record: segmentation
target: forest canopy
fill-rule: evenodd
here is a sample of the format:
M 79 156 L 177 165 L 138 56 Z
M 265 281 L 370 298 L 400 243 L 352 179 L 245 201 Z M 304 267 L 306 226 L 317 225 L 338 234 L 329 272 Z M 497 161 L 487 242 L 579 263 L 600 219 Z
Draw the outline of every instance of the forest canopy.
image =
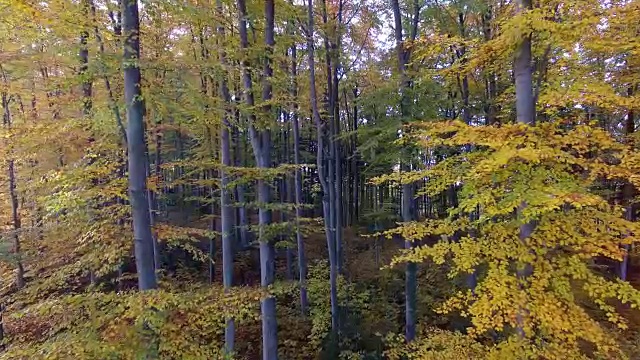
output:
M 640 1 L 547 0 L 0 0 L 0 248 L 0 359 L 418 359 L 640 359 L 640 257 L 636 250 L 640 158 L 637 126 L 640 107 Z

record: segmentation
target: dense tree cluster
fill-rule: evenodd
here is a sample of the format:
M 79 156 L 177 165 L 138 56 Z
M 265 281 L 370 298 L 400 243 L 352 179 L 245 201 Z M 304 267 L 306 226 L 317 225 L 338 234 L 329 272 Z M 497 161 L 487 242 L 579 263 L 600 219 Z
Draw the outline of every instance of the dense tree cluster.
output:
M 634 245 L 640 226 L 636 219 L 640 171 L 636 119 L 640 73 L 640 1 L 473 0 L 54 0 L 50 1 L 0 0 L 0 89 L 3 124 L 0 133 L 0 340 L 0 359 L 572 359 L 632 359 L 640 357 L 640 294 Z

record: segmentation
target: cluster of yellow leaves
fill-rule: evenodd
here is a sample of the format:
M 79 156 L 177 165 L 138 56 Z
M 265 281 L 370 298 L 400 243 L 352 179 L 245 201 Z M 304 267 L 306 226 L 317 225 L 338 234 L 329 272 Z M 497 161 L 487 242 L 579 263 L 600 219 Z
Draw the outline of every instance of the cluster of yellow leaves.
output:
M 386 337 L 386 341 L 387 349 L 384 354 L 387 359 L 392 360 L 408 359 L 413 360 L 418 360 L 479 359 L 486 358 L 487 352 L 487 347 L 476 341 L 459 333 L 446 332 L 438 329 L 428 329 L 427 334 L 406 345 L 403 337 L 399 336 L 390 335 Z
M 232 316 L 239 324 L 258 320 L 257 304 L 262 295 L 259 290 L 239 289 L 227 293 L 220 287 L 190 288 L 185 292 L 176 293 L 164 291 L 141 293 L 97 293 L 69 296 L 41 303 L 9 316 L 5 321 L 9 329 L 30 323 L 31 331 L 10 331 L 17 335 L 1 359 L 67 359 L 71 358 L 86 359 L 135 359 L 153 352 L 160 359 L 173 359 L 178 358 L 201 359 L 221 358 L 225 319 Z
M 451 210 L 448 218 L 402 223 L 398 228 L 387 231 L 386 235 L 399 234 L 412 241 L 435 236 L 442 239 L 433 245 L 423 245 L 402 252 L 391 263 L 433 261 L 437 264 L 451 263 L 451 276 L 477 271 L 482 280 L 473 291 L 462 291 L 445 303 L 440 310 L 444 313 L 459 312 L 471 320 L 470 335 L 478 339 L 492 333 L 514 334 L 515 327 L 522 327 L 526 338 L 518 340 L 533 346 L 532 355 L 559 359 L 565 356 L 585 357 L 584 343 L 593 344 L 589 354 L 606 354 L 609 358 L 621 356 L 616 343 L 605 331 L 602 324 L 583 308 L 585 301 L 599 307 L 605 319 L 623 329 L 627 326 L 623 317 L 616 313 L 612 300 L 627 304 L 634 308 L 640 306 L 640 292 L 625 282 L 607 280 L 592 267 L 593 262 L 603 258 L 620 261 L 625 252 L 620 245 L 634 243 L 640 231 L 640 225 L 622 218 L 622 208 L 595 190 L 602 181 L 629 182 L 639 187 L 640 156 L 602 131 L 587 124 L 573 125 L 546 123 L 533 127 L 521 124 L 475 127 L 458 122 L 430 124 L 415 134 L 426 148 L 466 148 L 472 151 L 460 151 L 432 168 L 401 176 L 395 174 L 382 179 L 410 182 L 425 178 L 438 180 L 426 185 L 425 192 L 434 195 L 454 185 L 460 187 L 458 208 Z M 522 240 L 519 230 L 523 224 L 534 222 L 536 227 L 532 235 Z M 532 269 L 531 275 L 523 278 L 515 270 L 526 266 Z M 450 240 L 456 232 L 460 240 Z

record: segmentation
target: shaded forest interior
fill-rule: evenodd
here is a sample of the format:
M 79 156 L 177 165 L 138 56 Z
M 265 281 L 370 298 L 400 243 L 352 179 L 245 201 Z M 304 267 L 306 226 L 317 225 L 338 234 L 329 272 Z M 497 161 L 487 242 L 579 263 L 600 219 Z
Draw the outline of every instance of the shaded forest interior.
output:
M 0 0 L 0 93 L 3 122 L 0 134 L 0 359 L 405 359 L 640 359 L 640 259 L 634 246 L 640 230 L 637 220 L 640 159 L 637 125 L 640 106 L 640 1 L 556 0 L 53 0 Z

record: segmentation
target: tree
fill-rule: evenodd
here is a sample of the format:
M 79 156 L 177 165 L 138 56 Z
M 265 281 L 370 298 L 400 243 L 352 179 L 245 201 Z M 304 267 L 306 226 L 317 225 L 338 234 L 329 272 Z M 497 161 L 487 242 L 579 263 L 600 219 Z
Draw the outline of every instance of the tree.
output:
M 267 227 L 271 222 L 271 212 L 268 207 L 271 200 L 270 189 L 266 180 L 262 179 L 258 181 L 259 222 L 260 260 L 261 286 L 267 288 L 274 283 L 274 264 L 275 250 L 267 234 Z M 266 53 L 263 70 L 262 98 L 263 104 L 261 110 L 263 116 L 270 116 L 271 108 L 270 102 L 272 95 L 271 78 L 273 74 L 270 56 L 273 52 L 273 47 L 275 43 L 274 33 L 275 19 L 275 7 L 273 1 L 265 1 L 264 11 L 265 21 L 265 43 Z M 274 296 L 268 296 L 261 301 L 263 350 L 263 359 L 277 359 L 277 336 L 276 305 Z M 271 136 L 269 128 L 258 129 L 257 118 L 253 112 L 249 117 L 249 135 L 257 166 L 262 169 L 268 169 L 271 165 L 270 155 L 271 147 Z M 241 48 L 246 51 L 249 45 L 247 30 L 247 8 L 244 0 L 238 0 L 239 22 L 239 29 Z M 245 57 L 243 65 L 244 98 L 249 107 L 254 107 L 253 86 L 248 62 Z
M 300 306 L 302 314 L 306 315 L 308 311 L 308 301 L 306 281 L 307 271 L 307 266 L 304 243 L 301 225 L 303 197 L 302 192 L 302 176 L 300 166 L 301 166 L 300 145 L 301 140 L 300 133 L 298 96 L 297 67 L 297 45 L 294 44 L 291 48 L 291 74 L 293 81 L 292 88 L 293 106 L 292 113 L 294 164 L 296 165 L 294 176 L 294 181 L 295 217 L 297 253 L 299 274 L 300 292 Z
M 122 5 L 124 44 L 124 95 L 127 111 L 127 129 L 129 192 L 133 218 L 134 244 L 139 290 L 146 290 L 155 289 L 157 285 L 154 262 L 153 237 L 151 230 L 149 210 L 149 204 L 147 199 L 146 144 L 144 129 L 144 108 L 141 90 L 141 75 L 138 63 L 140 57 L 139 18 L 137 0 L 123 0 Z
M 262 358 L 515 359 L 638 359 L 636 312 L 640 302 L 635 241 L 640 229 L 636 217 L 640 167 L 635 130 L 638 107 L 639 3 L 626 1 L 520 2 L 461 0 L 452 2 L 324 0 L 320 2 L 238 0 L 206 2 L 157 0 L 143 3 L 102 0 L 21 2 L 0 0 L 0 94 L 5 122 L 0 160 L 6 166 L 0 177 L 0 231 L 6 242 L 0 261 L 0 277 L 9 281 L 0 288 L 2 358 L 148 358 L 167 359 Z M 25 285 L 15 287 L 17 266 Z
M 223 282 L 225 289 L 229 289 L 233 284 L 233 263 L 235 240 L 233 228 L 233 209 L 231 203 L 231 199 L 229 185 L 229 180 L 226 167 L 230 167 L 233 165 L 231 156 L 230 125 L 229 118 L 232 114 L 226 107 L 223 111 L 222 118 L 220 149 L 223 167 L 220 171 L 221 183 L 221 223 L 223 251 Z M 233 319 L 228 319 L 225 331 L 225 345 L 227 353 L 232 353 L 234 348 L 235 326 Z M 227 82 L 226 75 L 223 74 L 219 80 L 219 92 L 221 95 L 225 106 L 229 106 L 231 100 Z M 227 65 L 226 56 L 223 47 L 220 47 L 218 55 L 220 62 L 225 69 Z M 220 23 L 217 27 L 217 34 L 220 38 L 219 41 L 224 41 L 224 28 Z M 216 3 L 217 14 L 222 17 L 222 2 L 219 0 Z
M 316 160 L 318 176 L 322 189 L 322 202 L 325 234 L 326 238 L 330 272 L 330 289 L 331 323 L 332 334 L 336 334 L 338 330 L 338 314 L 337 279 L 338 275 L 337 260 L 337 247 L 335 235 L 335 217 L 334 213 L 335 207 L 331 199 L 335 199 L 335 194 L 331 195 L 335 191 L 333 166 L 331 160 L 325 161 L 327 149 L 325 147 L 325 127 L 320 116 L 316 86 L 315 63 L 314 24 L 315 23 L 313 1 L 309 0 L 307 7 L 307 43 L 310 90 L 310 99 L 313 119 L 316 127 L 317 135 L 317 153 Z
M 398 70 L 400 78 L 400 114 L 402 123 L 406 124 L 410 115 L 409 108 L 408 94 L 410 83 L 406 68 L 410 58 L 411 52 L 407 49 L 408 45 L 403 38 L 403 30 L 402 17 L 398 0 L 393 0 L 392 5 L 395 27 L 395 34 L 397 58 Z M 407 264 L 405 275 L 405 336 L 407 341 L 411 341 L 415 337 L 416 327 L 416 279 L 417 265 L 411 262 Z M 414 184 L 407 183 L 402 186 L 401 214 L 403 222 L 410 222 L 416 219 L 414 204 L 415 191 Z M 413 13 L 410 41 L 415 41 L 418 31 L 420 12 L 420 6 L 417 0 L 413 0 Z M 405 150 L 403 155 L 404 159 L 401 159 L 401 171 L 410 171 L 412 167 L 410 150 Z M 410 249 L 413 245 L 411 241 L 405 241 L 405 248 Z

